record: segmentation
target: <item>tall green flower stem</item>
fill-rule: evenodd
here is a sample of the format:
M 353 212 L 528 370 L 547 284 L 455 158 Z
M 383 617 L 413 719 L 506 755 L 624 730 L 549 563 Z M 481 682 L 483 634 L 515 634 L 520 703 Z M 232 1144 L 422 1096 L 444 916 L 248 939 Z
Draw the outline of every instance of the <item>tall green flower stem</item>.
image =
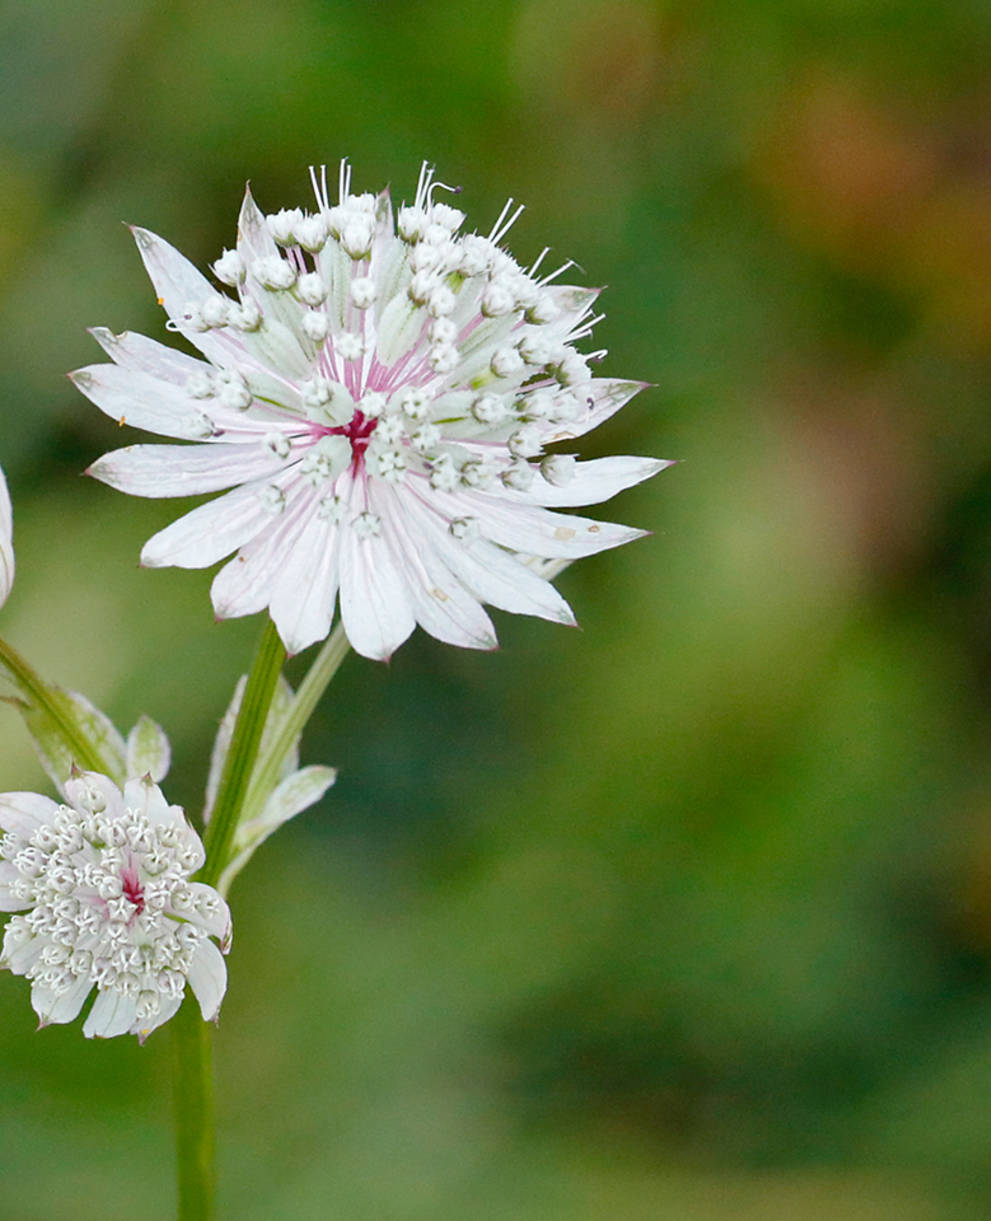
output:
M 207 859 L 197 879 L 215 886 L 229 861 L 240 820 L 262 805 L 278 781 L 280 769 L 350 648 L 340 623 L 317 655 L 290 704 L 261 752 L 262 738 L 286 655 L 271 621 L 266 625 L 241 701 L 205 840 Z M 175 1063 L 175 1111 L 179 1199 L 178 1221 L 212 1221 L 215 1201 L 213 1086 L 210 1024 L 203 1022 L 193 1002 L 187 999 L 172 1022 Z
M 178 1221 L 211 1221 L 214 1215 L 215 1189 L 214 1122 L 212 1051 L 213 1024 L 203 1021 L 194 999 L 188 996 L 170 1023 L 172 1031 L 174 1095 L 178 1173 Z
M 214 1214 L 215 1195 L 212 1034 L 209 1024 L 203 1021 L 191 999 L 186 999 L 173 1021 L 175 1119 L 178 1172 L 178 1221 L 210 1221 Z M 206 860 L 197 880 L 215 886 L 228 860 L 281 669 L 286 655 L 273 623 L 267 622 L 245 687 L 217 793 L 210 823 L 205 835 Z

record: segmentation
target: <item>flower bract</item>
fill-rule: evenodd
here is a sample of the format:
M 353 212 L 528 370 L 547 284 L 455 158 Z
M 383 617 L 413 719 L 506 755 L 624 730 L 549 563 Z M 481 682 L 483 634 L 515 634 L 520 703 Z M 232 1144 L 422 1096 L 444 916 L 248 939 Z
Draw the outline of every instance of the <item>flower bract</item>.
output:
M 230 856 L 217 882 L 218 891 L 226 897 L 233 881 L 263 842 L 290 819 L 316 803 L 336 780 L 336 769 L 321 765 L 299 766 L 299 734 L 286 743 L 287 748 L 271 769 L 265 765 L 270 759 L 268 752 L 278 738 L 294 701 L 294 693 L 284 677 L 279 677 L 261 738 L 258 764 L 241 808 Z M 219 726 L 212 750 L 205 797 L 204 822 L 210 823 L 248 677 L 242 676 Z
M 59 804 L 44 796 L 22 792 L 0 794 L 0 910 L 16 912 L 5 929 L 0 965 L 31 980 L 31 1002 L 43 1025 L 73 1021 L 95 987 L 98 992 L 82 1028 L 86 1036 L 110 1037 L 130 1032 L 142 1039 L 177 1012 L 188 981 L 206 1020 L 215 1019 L 226 988 L 226 966 L 212 936 L 226 952 L 230 941 L 230 914 L 226 903 L 212 887 L 187 880 L 205 860 L 201 841 L 178 806 L 169 805 L 151 778 L 127 781 L 123 790 L 98 772 L 80 772 L 65 783 L 66 803 Z
M 12 587 L 15 571 L 15 564 L 13 542 L 12 507 L 4 472 L 0 468 L 0 607 L 6 602 Z
M 497 641 L 484 605 L 571 623 L 571 609 L 531 559 L 568 561 L 627 542 L 644 532 L 557 511 L 603 501 L 668 465 L 645 457 L 609 457 L 583 462 L 548 447 L 571 441 L 602 423 L 643 387 L 639 382 L 593 377 L 589 365 L 605 353 L 582 354 L 574 346 L 591 334 L 597 290 L 558 283 L 570 264 L 546 274 L 543 255 L 525 270 L 500 244 L 519 212 L 508 205 L 489 233 L 461 233 L 465 214 L 435 197 L 440 188 L 425 165 L 413 203 L 394 211 L 388 194 L 352 194 L 350 169 L 343 164 L 336 203 L 331 201 L 325 175 L 313 174 L 316 208 L 263 215 L 248 192 L 240 214 L 236 246 L 212 264 L 219 290 L 168 244 L 143 228 L 133 232 L 169 324 L 204 356 L 201 361 L 139 335 L 93 331 L 114 363 L 87 367 L 72 375 L 77 386 L 111 418 L 186 444 L 129 446 L 100 457 L 89 473 L 124 492 L 161 498 L 233 489 L 188 513 L 147 541 L 143 564 L 205 567 L 235 553 L 214 579 L 211 598 L 218 617 L 269 611 L 290 653 L 327 636 L 337 602 L 351 646 L 368 657 L 387 658 L 419 624 L 437 638 L 462 646 L 490 649 Z

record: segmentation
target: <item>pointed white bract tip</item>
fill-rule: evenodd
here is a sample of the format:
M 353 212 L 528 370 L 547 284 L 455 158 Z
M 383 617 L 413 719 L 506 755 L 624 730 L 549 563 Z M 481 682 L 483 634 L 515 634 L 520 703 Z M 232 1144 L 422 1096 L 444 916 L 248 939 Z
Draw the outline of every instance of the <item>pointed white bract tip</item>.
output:
M 170 746 L 164 731 L 149 717 L 142 715 L 129 734 L 126 744 L 126 775 L 140 777 L 142 783 L 151 789 L 167 775 L 171 758 Z
M 12 530 L 12 507 L 4 473 L 0 468 L 0 607 L 6 602 L 13 584 L 15 572 L 15 565 Z
M 142 550 L 139 557 L 139 566 L 143 568 L 154 568 L 168 566 L 168 561 L 158 558 L 147 544 Z M 99 472 L 94 476 L 103 481 Z

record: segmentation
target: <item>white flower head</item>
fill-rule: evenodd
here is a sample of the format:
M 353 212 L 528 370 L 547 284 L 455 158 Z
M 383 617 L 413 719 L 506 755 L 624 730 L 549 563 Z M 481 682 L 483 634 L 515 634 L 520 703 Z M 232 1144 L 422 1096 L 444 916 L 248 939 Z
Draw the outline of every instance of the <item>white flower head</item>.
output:
M 95 986 L 98 992 L 82 1029 L 87 1037 L 110 1037 L 131 1032 L 142 1040 L 178 1010 L 188 981 L 206 1021 L 215 1019 L 226 988 L 226 966 L 212 936 L 226 953 L 231 933 L 229 907 L 213 887 L 187 880 L 204 862 L 204 847 L 179 806 L 169 805 L 151 777 L 126 782 L 123 792 L 103 774 L 82 771 L 65 783 L 66 803 L 59 804 L 42 795 L 19 792 L 0 795 L 0 910 L 16 912 L 5 929 L 0 965 L 32 981 L 31 1002 L 43 1025 L 73 1021 Z
M 435 200 L 433 170 L 424 165 L 413 203 L 400 208 L 396 225 L 389 195 L 352 194 L 350 167 L 343 163 L 336 204 L 329 197 L 326 172 L 313 173 L 316 212 L 263 215 L 247 192 L 239 220 L 236 251 L 223 254 L 214 269 L 238 297 L 222 295 L 170 245 L 143 229 L 133 231 L 144 263 L 174 329 L 201 351 L 203 362 L 135 334 L 93 333 L 115 363 L 85 367 L 72 376 L 83 393 L 115 420 L 193 444 L 130 446 L 102 456 L 89 473 L 124 492 L 158 498 L 229 490 L 151 537 L 141 553 L 145 566 L 207 567 L 236 552 L 214 579 L 211 596 L 218 617 L 233 617 L 268 609 L 290 653 L 327 636 L 337 602 L 351 645 L 366 657 L 388 658 L 418 624 L 437 638 L 465 647 L 492 648 L 497 637 L 482 604 L 572 624 L 572 611 L 531 559 L 566 562 L 633 540 L 643 531 L 555 511 L 604 501 L 669 465 L 649 458 L 617 457 L 542 465 L 546 447 L 581 436 L 602 423 L 642 388 L 642 383 L 593 377 L 576 345 L 592 332 L 597 291 L 556 282 L 571 263 L 549 274 L 521 267 L 499 244 L 522 209 L 507 206 L 488 235 L 459 233 L 465 214 Z M 241 392 L 235 405 L 217 388 L 233 379 Z M 478 523 L 470 538 L 452 527 L 465 519 Z M 338 443 L 333 461 L 323 461 L 327 437 Z
M 0 607 L 6 602 L 12 587 L 15 573 L 15 564 L 13 544 L 12 513 L 11 502 L 4 473 L 0 468 Z

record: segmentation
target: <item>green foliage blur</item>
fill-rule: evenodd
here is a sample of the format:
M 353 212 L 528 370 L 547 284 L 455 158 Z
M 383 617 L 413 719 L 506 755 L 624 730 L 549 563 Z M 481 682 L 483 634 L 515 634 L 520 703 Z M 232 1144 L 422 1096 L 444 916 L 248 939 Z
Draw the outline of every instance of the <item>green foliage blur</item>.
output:
M 302 758 L 342 769 L 337 788 L 261 851 L 234 889 L 235 941 L 217 1043 L 223 1216 L 244 1221 L 981 1221 L 991 1215 L 991 765 L 991 7 L 976 0 L 670 0 L 409 1 L 13 1 L 0 8 L 0 452 L 14 495 L 18 577 L 0 631 L 48 677 L 86 693 L 126 729 L 142 711 L 164 724 L 175 749 L 168 796 L 198 810 L 211 738 L 262 622 L 213 623 L 206 573 L 136 569 L 141 542 L 180 512 L 175 502 L 133 500 L 77 476 L 97 454 L 131 441 L 70 387 L 64 371 L 101 358 L 86 325 L 167 336 L 123 220 L 157 230 L 202 266 L 231 243 L 245 179 L 267 211 L 308 202 L 307 165 L 352 158 L 356 187 L 412 196 L 421 159 L 463 190 L 470 225 L 487 230 L 510 194 L 528 205 L 508 242 L 524 263 L 548 243 L 604 293 L 606 372 L 655 384 L 584 445 L 582 454 L 647 453 L 682 461 L 602 513 L 653 530 L 653 537 L 575 566 L 559 579 L 583 630 L 499 616 L 499 653 L 458 652 L 419 634 L 386 666 L 350 657 L 306 735 Z M 173 1214 L 169 1036 L 88 1044 L 76 1025 L 36 1034 L 25 980 L 0 975 L 0 1220 L 155 1221 Z M 0 788 L 50 791 L 15 712 L 0 710 Z

